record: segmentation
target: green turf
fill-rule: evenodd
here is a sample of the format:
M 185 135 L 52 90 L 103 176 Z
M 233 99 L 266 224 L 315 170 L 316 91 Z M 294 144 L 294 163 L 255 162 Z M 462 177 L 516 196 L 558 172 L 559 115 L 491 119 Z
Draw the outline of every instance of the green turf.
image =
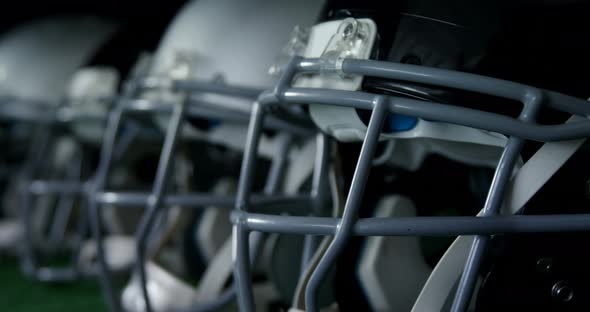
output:
M 62 312 L 75 311 L 91 312 L 98 311 L 106 311 L 107 307 L 103 301 L 98 284 L 91 281 L 83 281 L 74 283 L 62 284 L 45 284 L 25 278 L 19 270 L 15 260 L 0 259 L 0 311 L 25 312 L 33 312 L 37 311 L 49 312 L 58 311 Z

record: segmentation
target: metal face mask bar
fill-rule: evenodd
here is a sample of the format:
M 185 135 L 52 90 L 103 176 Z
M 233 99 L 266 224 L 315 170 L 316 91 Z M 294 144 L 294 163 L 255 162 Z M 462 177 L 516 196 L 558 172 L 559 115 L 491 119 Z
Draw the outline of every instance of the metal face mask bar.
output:
M 83 205 L 84 201 L 79 201 L 84 193 L 85 182 L 81 181 L 83 154 L 79 146 L 74 146 L 71 162 L 66 164 L 65 180 L 36 180 L 35 176 L 43 172 L 45 157 L 50 151 L 49 143 L 54 137 L 51 123 L 39 127 L 32 143 L 28 159 L 23 172 L 23 180 L 20 186 L 19 193 L 24 232 L 23 249 L 21 257 L 21 267 L 25 274 L 38 280 L 47 282 L 62 281 L 72 281 L 79 277 L 80 273 L 76 265 L 83 236 L 87 229 L 87 222 L 84 206 L 80 207 L 80 215 L 77 222 L 77 233 L 72 242 L 73 255 L 71 263 L 65 267 L 41 267 L 36 254 L 35 219 L 33 211 L 35 198 L 42 196 L 58 196 L 54 215 L 50 223 L 49 236 L 47 241 L 49 248 L 55 248 L 67 241 L 66 228 L 72 215 L 75 203 L 79 202 Z
M 50 141 L 56 138 L 56 132 L 70 139 L 69 133 L 60 131 L 76 118 L 71 114 L 63 94 L 69 78 L 93 56 L 101 45 L 115 33 L 118 27 L 112 22 L 88 15 L 73 15 L 68 17 L 48 17 L 27 22 L 4 34 L 0 43 L 0 57 L 5 77 L 2 83 L 2 107 L 0 111 L 1 118 L 15 123 L 24 124 L 34 130 L 25 162 L 18 175 L 19 216 L 23 239 L 16 239 L 20 248 L 21 267 L 24 273 L 30 277 L 43 281 L 68 281 L 77 277 L 78 273 L 74 264 L 62 268 L 49 267 L 40 267 L 37 251 L 53 252 L 63 247 L 73 248 L 76 259 L 77 246 L 86 226 L 83 208 L 74 237 L 71 241 L 66 228 L 73 211 L 77 197 L 81 194 L 84 187 L 80 181 L 82 157 L 79 147 L 74 145 L 70 162 L 61 163 L 67 181 L 57 181 L 35 180 L 40 176 L 45 175 L 53 164 L 47 164 L 52 147 Z M 33 222 L 33 207 L 34 197 L 50 194 L 58 196 L 52 218 L 45 204 L 35 210 L 42 215 Z M 44 233 L 36 233 L 39 227 L 37 222 L 48 228 L 48 239 Z M 94 116 L 84 116 L 84 121 L 92 120 Z M 63 242 L 67 239 L 71 243 L 68 247 Z
M 83 156 L 83 152 L 73 136 L 64 129 L 77 122 L 93 123 L 100 124 L 101 117 L 81 111 L 77 112 L 67 105 L 70 99 L 65 98 L 62 105 L 55 107 L 47 107 L 39 111 L 34 108 L 37 104 L 22 100 L 11 101 L 5 105 L 19 105 L 25 107 L 26 114 L 15 116 L 11 114 L 1 116 L 13 121 L 29 123 L 31 127 L 35 128 L 24 165 L 20 170 L 20 181 L 18 186 L 19 206 L 21 215 L 24 238 L 21 255 L 21 268 L 26 275 L 40 281 L 49 282 L 72 281 L 80 276 L 76 263 L 80 244 L 83 236 L 87 229 L 87 223 L 84 207 L 80 207 L 81 214 L 77 223 L 76 236 L 71 240 L 74 253 L 70 265 L 63 267 L 41 267 L 37 256 L 35 243 L 37 239 L 35 229 L 34 203 L 36 198 L 43 196 L 57 196 L 57 206 L 53 217 L 48 223 L 50 224 L 48 241 L 44 249 L 54 249 L 66 239 L 66 227 L 72 215 L 75 203 L 83 204 L 80 198 L 84 193 L 88 183 L 81 180 Z M 73 139 L 73 144 L 71 154 L 72 159 L 65 164 L 65 180 L 53 178 L 38 179 L 52 168 L 47 168 L 47 158 L 52 152 L 51 142 L 60 135 Z M 100 101 L 108 102 L 108 98 Z
M 168 207 L 177 205 L 186 208 L 200 208 L 211 205 L 228 208 L 235 206 L 235 199 L 231 196 L 214 195 L 201 193 L 179 194 L 168 194 L 166 189 L 170 180 L 173 157 L 183 123 L 186 117 L 195 116 L 232 122 L 243 123 L 248 120 L 248 114 L 219 107 L 213 104 L 193 100 L 188 94 L 207 93 L 250 99 L 254 98 L 260 94 L 261 90 L 229 86 L 214 82 L 174 80 L 166 83 L 165 88 L 187 95 L 184 100 L 174 103 L 162 103 L 141 99 L 134 99 L 130 96 L 119 99 L 115 107 L 110 113 L 100 156 L 99 166 L 88 193 L 90 216 L 94 238 L 97 244 L 97 256 L 101 273 L 100 279 L 111 310 L 121 311 L 119 299 L 113 284 L 113 279 L 106 259 L 103 234 L 100 225 L 102 206 L 108 204 L 119 208 L 145 206 L 146 209 L 136 233 L 137 243 L 137 265 L 147 312 L 152 310 L 146 284 L 147 280 L 145 268 L 146 256 L 148 249 L 148 238 L 158 216 Z M 151 193 L 142 193 L 112 192 L 105 190 L 105 184 L 113 159 L 118 133 L 124 121 L 126 114 L 131 112 L 155 115 L 169 113 L 170 117 L 165 133 L 164 141 Z M 287 154 L 287 148 L 280 148 L 281 152 L 274 156 L 264 196 L 254 196 L 254 202 L 261 207 L 271 207 L 285 202 L 309 205 L 311 198 L 305 195 L 272 196 L 282 173 Z M 285 132 L 295 136 L 308 136 L 314 133 L 309 123 L 293 123 L 301 118 L 295 114 L 292 119 L 287 121 L 276 118 L 268 120 L 264 127 Z M 148 77 L 129 82 L 133 90 L 130 94 L 137 94 L 143 91 L 163 87 L 158 80 Z M 198 310 L 210 310 L 230 302 L 233 296 L 233 286 L 215 302 L 205 303 L 194 308 Z M 290 143 L 290 139 L 284 142 L 287 147 Z
M 88 183 L 83 175 L 83 166 L 87 154 L 81 143 L 81 136 L 85 134 L 94 143 L 100 134 L 100 128 L 104 126 L 104 117 L 99 113 L 91 109 L 95 107 L 107 109 L 115 91 L 119 76 L 114 69 L 88 67 L 79 70 L 70 81 L 70 85 L 61 105 L 43 116 L 37 116 L 38 130 L 33 139 L 25 167 L 22 174 L 23 180 L 19 191 L 25 238 L 23 244 L 22 261 L 21 265 L 24 272 L 32 277 L 42 281 L 69 281 L 74 280 L 84 274 L 78 263 L 82 252 L 82 244 L 88 228 L 84 196 Z M 59 250 L 60 245 L 73 250 L 70 264 L 65 267 L 41 267 L 36 251 L 40 247 L 36 236 L 36 218 L 33 210 L 47 209 L 47 207 L 36 207 L 37 200 L 43 202 L 43 197 L 51 199 L 57 197 L 53 216 L 49 221 L 48 238 L 41 242 L 42 250 L 51 249 Z M 79 219 L 76 223 L 76 235 L 72 238 L 67 229 L 76 207 L 79 207 Z M 45 171 L 55 170 L 57 166 L 64 173 L 56 176 L 50 172 L 48 177 Z M 80 133 L 80 125 L 84 125 L 89 131 Z M 50 155 L 56 154 L 55 159 Z
M 175 146 L 186 128 L 183 128 L 185 117 L 195 116 L 222 121 L 220 125 L 248 123 L 250 108 L 249 100 L 254 100 L 262 90 L 273 84 L 273 79 L 266 74 L 270 62 L 279 50 L 287 33 L 294 25 L 313 23 L 323 1 L 241 1 L 237 0 L 207 1 L 189 1 L 172 21 L 155 52 L 154 62 L 149 65 L 148 76 L 128 82 L 134 93 L 120 99 L 110 116 L 101 152 L 99 167 L 91 190 L 90 207 L 101 273 L 100 277 L 111 309 L 117 312 L 121 307 L 109 270 L 101 230 L 98 223 L 105 205 L 123 207 L 135 206 L 147 208 L 135 233 L 137 241 L 136 251 L 137 269 L 133 274 L 137 279 L 131 281 L 123 292 L 123 307 L 135 310 L 153 310 L 161 307 L 161 301 L 146 283 L 156 281 L 156 274 L 151 270 L 154 266 L 144 263 L 152 256 L 153 236 L 159 234 L 158 221 L 166 215 L 170 206 L 201 209 L 205 206 L 232 207 L 236 204 L 233 196 L 204 193 L 174 193 L 168 188 L 174 167 Z M 105 189 L 109 168 L 113 162 L 114 145 L 119 141 L 117 134 L 129 112 L 150 114 L 165 132 L 164 142 L 151 191 L 143 193 L 113 192 Z M 265 191 L 253 199 L 260 208 L 268 208 L 287 203 L 310 204 L 308 194 L 272 195 L 281 174 L 286 152 L 279 145 L 289 147 L 288 136 L 297 137 L 315 135 L 314 126 L 307 116 L 293 110 L 284 110 L 276 113 L 281 118 L 269 118 L 264 127 L 280 132 L 272 140 L 285 137 L 284 143 L 275 145 L 272 154 L 273 162 Z M 196 310 L 212 308 L 231 300 L 234 292 L 231 287 L 214 302 L 197 302 Z M 227 146 L 238 151 L 242 149 L 244 140 L 236 141 L 234 137 L 219 138 L 206 132 L 207 142 L 226 144 L 225 139 L 232 142 Z M 170 71 L 179 53 L 185 53 L 187 66 Z M 174 100 L 152 100 L 150 90 L 159 98 L 157 91 L 163 91 L 162 98 L 170 97 Z M 267 16 L 281 16 L 272 21 L 273 27 L 269 30 Z M 181 308 L 181 300 L 175 300 L 172 308 Z M 158 114 L 170 114 L 170 120 L 163 120 Z M 192 135 L 193 129 L 188 128 L 187 134 Z M 188 139 L 200 138 L 201 133 Z M 229 86 L 218 81 L 228 81 Z M 211 127 L 211 133 L 215 134 L 215 128 Z M 178 75 L 169 79 L 173 72 Z M 219 19 L 220 14 L 227 18 Z M 165 75 L 163 82 L 160 75 Z
M 584 117 L 590 116 L 590 107 L 586 101 L 561 94 L 516 83 L 477 75 L 439 69 L 377 61 L 346 58 L 326 63 L 325 59 L 293 57 L 275 88 L 262 94 L 252 111 L 236 206 L 232 214 L 235 245 L 235 279 L 237 283 L 240 308 L 246 311 L 255 311 L 248 262 L 249 256 L 248 237 L 251 232 L 285 233 L 307 235 L 334 235 L 333 241 L 313 273 L 305 292 L 306 311 L 318 311 L 318 288 L 351 236 L 433 236 L 478 235 L 472 247 L 451 311 L 465 311 L 473 291 L 478 270 L 489 235 L 504 233 L 558 232 L 587 230 L 590 225 L 590 214 L 525 216 L 498 216 L 499 209 L 517 158 L 526 139 L 543 142 L 567 140 L 590 137 L 590 121 L 578 121 L 557 125 L 541 125 L 536 123 L 535 116 L 542 106 Z M 481 217 L 438 217 L 358 218 L 361 201 L 383 122 L 389 112 L 497 132 L 509 136 L 497 168 Z M 253 213 L 251 189 L 262 124 L 273 107 L 302 103 L 312 103 L 372 110 L 371 116 L 346 202 L 343 218 L 301 217 Z M 519 118 L 462 107 L 405 98 L 363 92 L 290 87 L 295 75 L 303 73 L 318 73 L 330 70 L 349 75 L 360 75 L 405 81 L 469 91 L 511 99 L 524 103 Z

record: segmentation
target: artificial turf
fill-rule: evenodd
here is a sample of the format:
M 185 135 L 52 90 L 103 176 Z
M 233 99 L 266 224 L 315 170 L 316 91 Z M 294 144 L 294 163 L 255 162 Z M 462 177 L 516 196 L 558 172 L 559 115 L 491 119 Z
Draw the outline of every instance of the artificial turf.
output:
M 46 284 L 28 279 L 21 274 L 17 262 L 12 259 L 0 259 L 0 311 L 25 312 L 56 312 L 81 311 L 85 312 L 104 311 L 108 311 L 101 295 L 99 286 L 96 282 L 90 281 L 81 281 L 73 283 L 55 284 Z

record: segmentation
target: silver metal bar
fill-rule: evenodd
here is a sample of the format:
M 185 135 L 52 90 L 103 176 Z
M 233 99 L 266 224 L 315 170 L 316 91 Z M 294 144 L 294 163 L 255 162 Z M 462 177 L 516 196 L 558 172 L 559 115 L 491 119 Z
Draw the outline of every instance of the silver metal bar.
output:
M 147 289 L 147 279 L 144 265 L 146 250 L 147 238 L 156 216 L 161 207 L 161 202 L 165 203 L 167 199 L 163 193 L 163 188 L 164 182 L 168 177 L 168 172 L 162 173 L 167 169 L 170 158 L 173 152 L 173 146 L 178 137 L 178 133 L 183 116 L 174 114 L 167 132 L 166 141 L 162 154 L 161 162 L 158 167 L 158 172 L 154 186 L 154 190 L 148 199 L 148 209 L 144 215 L 137 233 L 138 239 L 138 270 L 142 286 L 143 297 L 146 303 L 146 310 L 151 312 L 151 306 L 149 296 Z M 273 162 L 267 182 L 265 193 L 270 194 L 275 193 L 279 185 L 286 164 L 288 152 L 292 139 L 291 135 L 286 135 L 279 151 Z M 191 205 L 199 204 L 199 202 L 191 201 Z
M 38 195 L 59 194 L 70 195 L 81 194 L 85 192 L 87 185 L 78 181 L 78 182 L 65 181 L 59 180 L 35 180 L 30 183 L 28 187 L 28 191 L 33 195 Z
M 346 59 L 342 65 L 342 71 L 346 73 L 361 73 L 368 76 L 399 80 L 419 83 L 469 91 L 512 99 L 519 101 L 525 96 L 525 93 L 534 88 L 529 86 L 509 81 L 451 70 L 407 64 L 396 63 L 383 61 Z
M 585 101 L 553 92 L 540 90 L 536 88 L 493 78 L 415 66 L 363 60 L 344 60 L 343 71 L 347 73 L 410 81 L 472 91 L 516 100 L 525 104 L 532 99 L 540 100 L 545 94 L 548 99 L 548 106 L 575 114 L 590 115 L 590 108 Z M 548 126 L 527 123 L 526 117 L 518 120 L 502 115 L 462 107 L 402 98 L 381 96 L 382 100 L 388 107 L 385 111 L 451 123 L 498 132 L 512 136 L 506 158 L 515 159 L 524 139 L 543 141 L 564 140 L 590 136 L 590 122 L 579 122 L 575 124 L 553 125 Z M 290 103 L 312 103 L 350 107 L 371 110 L 375 113 L 373 100 L 375 95 L 361 92 L 298 88 L 289 88 L 290 83 L 296 72 L 318 72 L 322 67 L 320 59 L 305 59 L 296 57 L 291 61 L 274 90 L 263 93 L 259 98 L 260 104 L 273 106 Z M 272 228 L 272 232 L 302 232 L 299 234 L 316 234 L 308 231 L 326 231 L 327 224 L 309 223 L 310 217 L 264 216 L 271 219 L 276 218 L 298 218 L 274 228 L 277 223 L 267 223 L 259 218 L 251 219 L 252 213 L 246 212 L 248 195 L 244 195 L 236 205 L 237 211 L 233 214 L 238 236 L 251 230 L 262 230 Z M 339 223 L 330 226 L 332 234 L 336 233 L 334 245 L 350 236 L 355 229 L 354 218 L 346 215 L 345 219 L 328 219 Z M 317 311 L 315 296 L 322 278 L 313 281 L 313 277 L 306 291 L 306 311 Z M 501 199 L 505 182 L 504 176 L 508 176 L 512 169 L 513 161 L 501 161 L 507 164 L 508 169 L 502 169 L 501 179 L 497 179 L 499 187 L 492 189 L 492 197 Z M 242 192 L 249 194 L 249 177 L 243 178 L 252 172 L 253 162 L 245 159 L 242 168 Z M 317 270 L 313 274 L 321 277 L 331 260 L 336 257 L 331 254 L 324 256 L 324 267 Z M 236 276 L 249 276 L 240 267 L 246 257 L 236 257 Z M 386 222 L 388 227 L 375 227 L 369 230 L 377 231 L 373 235 L 382 235 L 388 231 L 394 223 Z M 254 306 L 248 305 L 249 285 L 243 285 L 245 297 L 246 311 L 252 310 Z M 377 140 L 381 128 L 377 128 L 371 136 L 367 135 L 364 144 L 371 140 Z M 349 197 L 360 198 L 364 190 L 360 189 L 350 191 Z M 445 236 L 457 226 L 456 219 L 452 224 L 442 229 Z M 429 219 L 412 219 L 409 225 L 418 226 Z M 353 181 L 366 178 L 366 172 L 356 172 Z M 251 122 L 251 130 L 259 127 L 256 118 L 262 118 L 255 115 Z M 546 220 L 525 219 L 527 226 Z M 247 239 L 237 237 L 237 246 L 247 243 Z M 256 147 L 249 147 L 252 151 L 247 157 L 255 157 Z M 357 204 L 353 205 L 351 211 L 360 207 L 360 199 Z M 403 229 L 407 234 L 411 232 L 411 227 Z M 435 224 L 430 224 L 435 229 L 441 229 Z M 492 215 L 496 209 L 488 209 Z M 342 233 L 343 224 L 347 225 Z M 399 222 L 404 220 L 387 220 Z
M 234 281 L 218 298 L 209 302 L 200 302 L 188 308 L 177 311 L 175 312 L 205 312 L 218 311 L 233 301 L 236 297 L 236 286 Z M 251 249 L 252 251 L 250 255 L 250 265 L 254 266 L 256 262 L 259 257 L 261 252 L 264 245 L 264 237 L 263 233 L 253 233 L 253 235 L 257 235 L 252 239 Z
M 142 135 L 148 133 L 137 122 L 133 120 L 129 120 L 125 125 L 125 127 L 121 132 L 120 136 L 118 140 L 118 144 L 119 148 L 115 150 L 113 156 L 113 160 L 116 161 L 120 160 L 128 151 L 131 145 L 137 138 L 142 136 Z
M 46 155 L 53 134 L 50 127 L 46 125 L 39 125 L 35 132 L 33 139 L 29 148 L 26 162 L 22 170 L 23 179 L 23 183 L 19 188 L 19 194 L 21 207 L 20 208 L 22 215 L 21 219 L 23 223 L 24 234 L 23 251 L 20 261 L 21 269 L 26 275 L 36 278 L 38 267 L 37 259 L 35 254 L 34 245 L 35 238 L 33 216 L 33 195 L 29 192 L 28 187 L 35 174 L 42 166 L 44 155 Z
M 257 97 L 263 90 L 261 89 L 246 87 L 231 86 L 217 82 L 208 81 L 186 80 L 177 80 L 173 82 L 173 89 L 182 92 L 212 93 L 229 96 L 244 98 L 256 99 Z
M 202 117 L 221 120 L 228 122 L 233 122 L 237 123 L 248 124 L 250 116 L 249 112 L 242 110 L 226 108 L 219 104 L 209 102 L 199 99 L 191 98 L 187 107 L 187 116 L 196 117 Z M 308 136 L 315 134 L 315 125 L 305 122 L 294 123 L 284 119 L 269 114 L 264 121 L 264 128 L 267 129 L 278 130 L 293 134 L 293 135 Z M 247 110 L 251 110 L 251 106 L 248 106 Z
M 49 244 L 55 246 L 59 244 L 64 241 L 69 220 L 73 210 L 75 202 L 75 198 L 69 195 L 64 196 L 59 196 L 61 197 L 55 212 L 49 234 Z
M 189 99 L 187 104 L 186 111 L 186 116 L 199 117 L 223 120 L 223 121 L 241 123 L 247 124 L 249 120 L 250 115 L 243 111 L 226 108 L 215 103 L 209 103 L 199 99 Z M 308 136 L 314 134 L 314 126 L 308 122 L 301 122 L 293 123 L 274 116 L 268 116 L 264 123 L 265 128 L 276 130 L 281 130 L 295 135 Z M 125 111 L 162 114 L 168 114 L 172 112 L 173 104 L 159 101 L 153 101 L 145 99 L 123 99 Z
M 265 194 L 272 194 L 276 193 L 279 187 L 283 177 L 287 163 L 289 150 L 292 144 L 293 138 L 290 134 L 282 135 L 279 147 L 277 153 L 273 159 L 269 172 L 266 183 L 264 191 Z
M 87 197 L 89 214 L 92 233 L 96 242 L 98 266 L 99 266 L 99 278 L 104 295 L 110 311 L 117 312 L 121 311 L 121 307 L 119 299 L 114 287 L 110 271 L 106 259 L 104 243 L 104 239 L 101 227 L 102 214 L 101 203 L 92 195 L 102 192 L 105 186 L 108 173 L 113 157 L 117 135 L 122 125 L 122 120 L 124 112 L 124 103 L 119 103 L 110 113 L 101 149 L 100 158 L 97 170 L 91 184 L 91 188 L 89 191 L 90 196 Z
M 544 97 L 548 100 L 546 104 L 550 107 L 572 113 L 586 116 L 590 115 L 590 107 L 585 100 L 578 99 L 561 94 L 507 81 L 486 77 L 417 66 L 362 60 L 345 60 L 342 69 L 347 73 L 409 81 L 472 91 L 512 99 L 523 103 L 524 111 L 519 120 L 498 114 L 462 107 L 389 96 L 382 96 L 382 101 L 387 103 L 389 112 L 456 124 L 502 133 L 512 137 L 508 153 L 517 155 L 524 139 L 540 141 L 558 141 L 590 136 L 590 122 L 586 121 L 573 124 L 553 125 L 540 125 L 528 122 L 527 103 L 538 101 Z M 291 61 L 274 89 L 261 94 L 258 101 L 261 105 L 274 107 L 282 104 L 297 103 L 312 103 L 350 107 L 375 111 L 373 101 L 375 95 L 363 92 L 319 89 L 289 88 L 292 79 L 297 72 L 319 72 L 323 66 L 319 59 L 304 59 L 296 56 Z M 234 215 L 236 227 L 241 227 L 243 232 L 247 233 L 243 224 L 247 225 L 249 230 L 260 230 L 267 226 L 274 226 L 276 223 L 265 223 L 259 219 L 250 219 L 251 214 L 240 208 L 240 202 Z M 292 223 L 282 223 L 283 228 L 273 228 L 277 232 L 299 231 L 303 234 L 314 234 L 304 231 L 324 229 L 321 224 L 308 224 L 309 218 L 291 219 Z M 306 288 L 306 311 L 317 311 L 314 296 L 321 279 Z M 504 178 L 498 180 L 499 187 L 492 189 L 493 196 L 501 199 L 505 183 Z M 380 129 L 377 129 L 372 138 L 367 135 L 365 142 L 378 139 Z M 251 170 L 250 165 L 245 160 L 242 169 L 243 174 Z M 348 196 L 361 197 L 363 190 L 353 191 Z M 354 218 L 347 217 L 336 221 L 342 223 L 346 221 L 354 223 Z M 374 235 L 381 235 L 389 228 L 380 228 Z M 240 266 L 245 257 L 237 258 L 236 266 Z M 500 171 L 511 171 L 513 161 L 508 161 L 509 168 Z M 340 232 L 341 224 L 334 225 L 334 231 Z M 243 239 L 237 239 L 238 247 L 241 242 L 248 243 Z M 357 171 L 352 182 L 360 178 Z M 251 127 L 255 129 L 257 124 L 251 120 Z M 351 229 L 347 229 L 345 237 L 350 236 Z M 496 208 L 488 209 L 492 215 Z M 282 216 L 266 216 L 272 218 L 282 218 Z M 444 228 L 447 234 L 452 228 Z M 336 240 L 342 235 L 336 233 Z M 354 224 L 348 227 L 354 229 Z M 246 191 L 249 186 L 245 183 Z M 475 250 L 484 250 L 480 247 Z M 438 227 L 433 223 L 434 229 Z M 241 273 L 237 267 L 236 272 Z
M 254 99 L 259 95 L 262 90 L 257 88 L 236 86 L 228 85 L 218 81 L 188 80 L 175 80 L 163 79 L 159 77 L 147 76 L 141 76 L 127 82 L 129 88 L 134 90 L 135 93 L 149 90 L 160 89 L 169 89 L 178 92 L 190 94 L 191 93 L 213 93 L 228 96 L 243 98 L 249 98 Z
M 66 282 L 75 280 L 78 276 L 75 260 L 67 267 L 42 267 L 36 258 L 35 245 L 36 236 L 34 232 L 33 217 L 35 196 L 56 193 L 60 195 L 53 219 L 48 230 L 48 240 L 43 246 L 54 248 L 63 242 L 67 223 L 70 217 L 74 202 L 74 196 L 81 192 L 80 183 L 75 180 L 80 178 L 82 161 L 81 155 L 77 154 L 77 158 L 66 168 L 67 182 L 57 181 L 32 180 L 44 169 L 43 163 L 49 150 L 49 145 L 52 141 L 53 131 L 51 125 L 41 125 L 33 140 L 27 161 L 23 169 L 24 181 L 20 187 L 21 209 L 25 235 L 24 246 L 21 261 L 21 267 L 26 275 L 43 282 Z M 79 236 L 84 234 L 78 231 Z
M 85 242 L 86 236 L 88 232 L 90 224 L 89 215 L 87 195 L 80 198 L 80 212 L 78 225 L 77 230 L 78 235 L 77 235 L 75 243 L 76 248 L 74 249 L 72 257 L 72 266 L 77 272 L 78 276 L 81 276 L 83 274 L 80 270 L 79 264 L 82 250 L 81 246 Z
M 526 215 L 478 217 L 467 216 L 447 217 L 427 217 L 371 218 L 360 218 L 353 227 L 352 234 L 356 236 L 446 236 L 469 235 L 484 235 L 526 233 L 573 232 L 586 231 L 590 230 L 590 214 L 559 214 L 555 215 Z M 308 235 L 334 235 L 340 222 L 340 218 L 323 217 L 293 216 L 246 213 L 238 211 L 233 211 L 231 217 L 233 223 L 241 222 L 247 230 L 272 233 Z
M 255 169 L 255 163 L 257 156 L 257 151 L 262 130 L 262 124 L 264 120 L 264 115 L 263 108 L 259 103 L 255 103 L 252 110 L 245 149 L 241 168 L 235 210 L 247 212 L 249 208 Z M 253 297 L 253 291 L 251 285 L 251 269 L 248 261 L 249 257 L 249 232 L 246 228 L 244 223 L 238 221 L 234 223 L 233 232 L 233 237 L 235 249 L 234 254 L 234 279 L 237 290 L 238 303 L 242 311 L 253 312 L 256 310 Z
M 567 140 L 590 136 L 590 121 L 583 121 L 557 125 L 541 125 L 523 122 L 507 116 L 483 111 L 456 106 L 391 96 L 386 96 L 389 100 L 389 112 L 466 126 L 500 133 L 525 139 L 544 142 L 551 141 Z M 375 95 L 370 93 L 354 91 L 298 88 L 289 88 L 284 90 L 282 100 L 289 103 L 312 103 L 350 107 L 372 110 L 372 101 Z M 262 104 L 277 104 L 277 98 L 273 93 L 264 92 L 259 99 Z
M 492 182 L 483 210 L 483 215 L 488 216 L 496 214 L 503 200 L 506 187 L 520 154 L 524 141 L 519 138 L 511 137 L 508 141 L 507 145 L 501 157 Z M 451 309 L 452 312 L 461 312 L 466 310 L 470 302 L 473 291 L 476 284 L 479 271 L 480 264 L 484 257 L 484 254 L 489 238 L 488 236 L 476 236 L 470 249 L 463 272 L 460 279 Z
M 273 157 L 271 165 L 264 188 L 264 196 L 270 196 L 274 195 L 279 191 L 281 183 L 287 167 L 289 152 L 293 142 L 293 137 L 286 133 L 281 139 L 279 149 Z M 249 279 L 249 270 L 254 266 L 254 262 L 261 250 L 261 247 L 266 239 L 266 233 L 256 232 L 241 232 L 240 227 L 234 227 L 234 234 L 238 233 L 237 243 L 240 244 L 240 240 L 245 239 L 248 243 L 240 246 L 236 246 L 236 254 L 239 254 L 243 257 L 249 257 L 238 259 L 242 261 L 246 260 L 245 266 L 247 269 L 246 275 Z M 249 290 L 240 290 L 240 292 L 250 293 L 250 300 L 253 299 L 253 291 L 248 283 Z M 264 120 L 264 115 L 261 120 L 257 120 L 259 124 L 263 124 Z M 247 252 L 240 251 L 240 248 L 247 248 Z M 238 282 L 235 287 L 241 287 Z M 259 137 L 262 132 L 258 132 Z M 254 302 L 251 303 L 254 308 Z M 247 196 L 251 196 L 248 192 Z M 249 200 L 248 203 L 253 204 Z M 258 146 L 258 143 L 253 146 Z
M 69 183 L 61 181 L 33 181 L 26 192 L 28 200 L 23 200 L 24 206 L 29 206 L 33 195 L 58 194 L 62 196 L 71 196 L 79 194 L 88 196 L 88 209 L 90 213 L 93 233 L 97 241 L 97 254 L 102 273 L 100 277 L 110 309 L 114 311 L 120 310 L 118 297 L 114 291 L 108 268 L 105 259 L 102 232 L 100 226 L 101 214 L 100 207 L 103 203 L 114 202 L 119 204 L 144 205 L 150 202 L 150 198 L 137 194 L 110 194 L 103 192 L 108 171 L 113 158 L 114 146 L 124 112 L 129 111 L 167 113 L 172 112 L 172 107 L 159 103 L 143 100 L 133 100 L 128 97 L 117 98 L 116 108 L 108 115 L 108 125 L 101 151 L 99 167 L 92 182 L 87 184 Z M 239 97 L 253 98 L 257 97 L 261 90 L 223 85 L 218 83 L 193 81 L 176 81 L 172 87 L 177 90 L 188 90 L 192 92 L 213 93 Z M 35 115 L 32 121 L 52 123 L 57 122 L 66 123 L 80 120 L 89 121 L 101 121 L 103 116 L 87 114 L 68 108 L 64 108 L 47 114 Z M 299 135 L 309 135 L 313 131 L 272 117 L 268 122 L 268 126 L 287 131 Z M 182 196 L 170 197 L 161 196 L 164 205 L 170 205 L 188 203 L 194 206 L 193 197 Z M 226 206 L 231 206 L 236 202 L 229 197 L 218 198 L 200 198 L 200 204 L 219 202 Z M 260 198 L 260 205 L 273 205 L 293 199 L 287 197 L 277 198 Z M 310 200 L 301 198 L 294 198 L 303 204 L 307 204 Z M 43 268 L 44 276 L 50 276 L 50 272 Z M 30 213 L 31 209 L 24 208 L 25 214 Z M 248 115 L 244 113 L 244 122 L 248 119 Z M 43 153 L 36 153 L 39 159 Z M 217 114 L 222 120 L 224 115 Z M 33 255 L 32 251 L 24 254 Z M 132 93 L 138 93 L 134 89 Z M 129 92 L 127 96 L 133 95 Z
M 58 282 L 73 281 L 78 278 L 78 272 L 74 267 L 66 268 L 53 268 L 39 267 L 35 272 L 34 277 L 38 280 L 42 282 L 53 282 L 60 281 Z
M 384 120 L 387 114 L 387 103 L 384 97 L 378 96 L 373 100 L 374 107 L 363 144 L 348 196 L 345 205 L 343 216 L 333 239 L 311 276 L 305 291 L 305 302 L 306 310 L 310 312 L 318 312 L 318 292 L 328 272 L 352 235 L 352 230 L 357 219 L 364 191 L 368 178 L 374 155 Z
M 482 215 L 486 217 L 498 214 L 503 201 L 505 192 L 525 141 L 517 137 L 510 137 L 497 166 L 483 210 Z M 490 237 L 486 236 L 476 236 L 473 242 L 469 253 L 467 259 L 463 273 L 459 282 L 454 301 L 451 307 L 451 312 L 462 312 L 467 310 L 474 290 L 476 285 L 477 279 L 486 248 Z M 536 116 L 540 109 L 543 98 L 542 96 L 530 97 L 528 103 L 527 101 L 519 118 L 525 122 L 534 122 Z
M 76 199 L 74 195 L 66 194 L 61 194 L 58 200 L 58 205 L 56 209 L 49 235 L 49 240 L 50 244 L 56 246 L 65 239 L 67 227 Z M 82 183 L 80 182 L 82 167 L 82 154 L 79 150 L 75 155 L 75 159 L 70 163 L 66 169 L 66 179 L 71 183 Z
M 188 208 L 203 208 L 209 206 L 214 206 L 220 208 L 231 208 L 235 206 L 236 200 L 234 196 L 228 195 L 213 195 L 206 193 L 192 193 L 188 194 L 172 194 L 163 196 L 163 206 L 180 206 Z M 149 199 L 150 193 L 143 192 L 100 192 L 95 194 L 94 200 L 103 205 L 109 205 L 121 207 L 138 207 L 143 208 L 147 203 Z M 291 195 L 275 195 L 253 194 L 250 201 L 255 206 L 260 209 L 267 207 L 274 207 L 286 204 L 305 207 L 311 205 L 312 198 L 309 194 Z
M 147 238 L 160 210 L 163 197 L 169 184 L 173 158 L 184 118 L 186 102 L 184 100 L 175 105 L 167 129 L 165 139 L 157 169 L 152 191 L 148 199 L 146 210 L 141 220 L 136 233 L 137 241 L 136 249 L 137 259 L 137 267 L 139 275 L 143 297 L 145 304 L 145 311 L 152 312 L 152 307 L 147 288 L 147 280 L 145 264 L 147 249 Z
M 470 91 L 485 94 L 512 99 L 524 103 L 532 92 L 536 94 L 542 92 L 548 99 L 546 104 L 550 107 L 573 114 L 590 116 L 590 110 L 585 99 L 579 99 L 556 92 L 544 90 L 542 91 L 534 87 L 513 82 L 479 75 L 443 69 L 406 64 L 370 60 L 346 59 L 342 65 L 343 72 L 360 74 L 368 76 L 378 77 L 408 81 Z

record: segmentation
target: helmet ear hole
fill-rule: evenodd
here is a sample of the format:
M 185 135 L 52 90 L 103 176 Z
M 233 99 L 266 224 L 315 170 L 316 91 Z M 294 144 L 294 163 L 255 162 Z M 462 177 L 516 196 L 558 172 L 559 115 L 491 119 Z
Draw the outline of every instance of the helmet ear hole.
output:
M 400 63 L 416 65 L 422 65 L 422 62 L 420 58 L 416 55 L 410 53 L 405 55 L 401 58 Z

